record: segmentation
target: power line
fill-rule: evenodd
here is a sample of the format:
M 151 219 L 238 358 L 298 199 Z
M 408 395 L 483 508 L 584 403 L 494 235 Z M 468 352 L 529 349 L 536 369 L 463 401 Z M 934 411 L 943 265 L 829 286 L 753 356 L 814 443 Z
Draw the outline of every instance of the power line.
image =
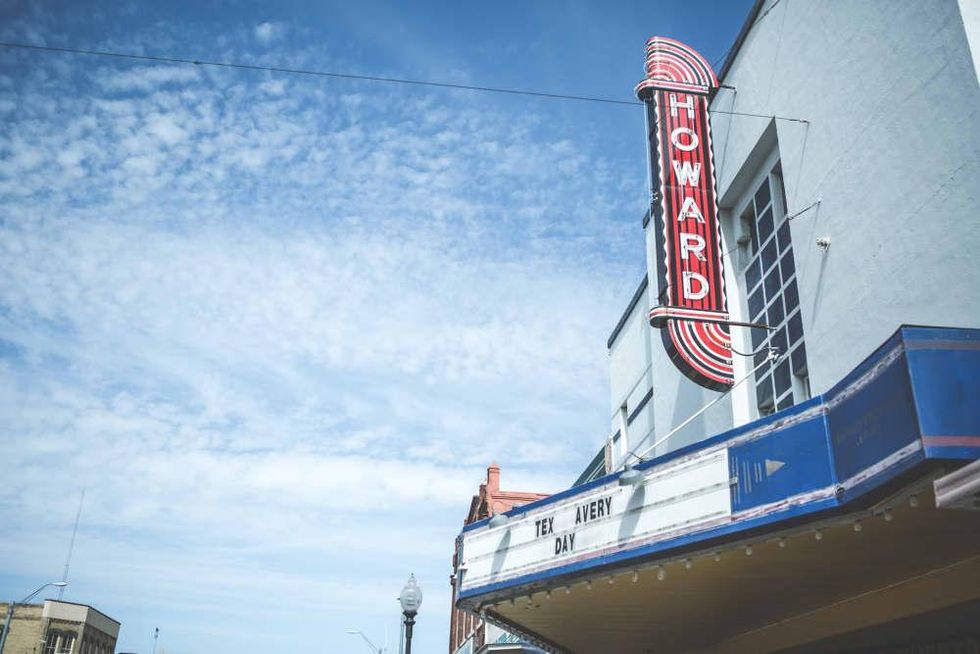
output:
M 109 51 L 47 46 L 8 42 L 0 42 L 2 47 L 74 54 L 156 62 L 237 69 L 356 80 L 477 91 L 560 99 L 628 105 L 641 105 L 638 101 L 554 93 L 512 88 L 481 86 L 423 80 L 418 80 L 316 70 L 280 67 L 238 63 L 125 53 Z
M 753 26 L 759 22 L 767 16 L 776 6 L 780 4 L 781 0 L 777 0 L 768 8 L 753 22 Z
M 514 88 L 459 84 L 455 83 L 366 75 L 351 73 L 247 64 L 235 62 L 226 62 L 175 57 L 134 54 L 111 51 L 36 45 L 12 42 L 0 42 L 0 47 L 59 53 L 106 57 L 120 59 L 223 68 L 366 81 L 507 94 L 555 99 L 602 103 L 620 105 L 641 106 L 645 103 L 634 100 L 623 100 L 593 96 L 572 95 Z M 708 110 L 713 113 L 784 120 L 807 123 L 805 119 L 791 118 L 764 114 L 715 110 Z
M 718 70 L 718 66 L 726 60 L 734 47 L 734 42 L 724 53 L 715 59 L 712 63 L 712 69 L 716 71 Z

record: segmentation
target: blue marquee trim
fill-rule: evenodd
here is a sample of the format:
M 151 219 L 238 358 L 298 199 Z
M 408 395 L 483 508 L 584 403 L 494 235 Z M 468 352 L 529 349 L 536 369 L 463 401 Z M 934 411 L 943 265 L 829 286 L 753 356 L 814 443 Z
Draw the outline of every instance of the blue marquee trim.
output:
M 740 465 L 757 464 L 769 457 L 784 459 L 787 473 L 744 490 L 733 487 L 732 522 L 695 532 L 463 591 L 460 600 L 546 580 L 554 580 L 592 570 L 601 570 L 622 564 L 656 561 L 656 555 L 691 546 L 711 547 L 715 541 L 768 528 L 771 533 L 789 521 L 806 522 L 849 509 L 886 484 L 927 464 L 929 460 L 980 459 L 980 329 L 902 327 L 828 391 L 806 402 L 637 465 L 638 470 L 647 470 L 699 452 L 727 448 L 733 477 L 739 477 Z M 512 518 L 615 482 L 620 471 L 506 512 Z M 779 502 L 795 497 L 812 497 L 811 501 L 779 509 Z M 488 519 L 464 526 L 463 533 L 486 527 Z

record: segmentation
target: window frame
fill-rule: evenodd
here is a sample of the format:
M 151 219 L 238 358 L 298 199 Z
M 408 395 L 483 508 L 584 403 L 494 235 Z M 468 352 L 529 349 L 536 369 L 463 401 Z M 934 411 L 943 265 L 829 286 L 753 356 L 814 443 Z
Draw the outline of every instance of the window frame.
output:
M 56 652 L 58 654 L 72 654 L 74 651 L 74 647 L 77 640 L 77 636 L 74 632 L 66 631 L 61 633 L 61 635 Z
M 792 239 L 781 160 L 777 145 L 765 158 L 724 216 L 733 244 L 731 251 L 738 254 L 725 262 L 731 272 L 725 282 L 738 291 L 729 293 L 729 309 L 735 320 L 769 322 L 770 317 L 779 318 L 778 332 L 757 334 L 758 329 L 732 328 L 732 344 L 735 349 L 744 353 L 754 352 L 770 338 L 788 341 L 791 321 L 799 338 L 783 350 L 784 358 L 774 366 L 764 366 L 750 376 L 733 395 L 733 417 L 743 416 L 751 420 L 782 410 L 806 400 L 811 396 L 805 352 L 805 333 L 802 308 L 799 295 L 799 279 Z M 745 357 L 734 354 L 735 360 L 744 359 L 739 378 L 752 372 L 765 356 Z M 758 219 L 769 211 L 772 231 L 764 237 Z M 768 200 L 760 208 L 754 200 L 760 195 L 763 184 L 767 184 Z M 764 382 L 769 385 L 770 402 L 761 401 Z M 797 298 L 795 306 L 787 307 L 787 292 L 791 289 L 789 296 Z M 772 257 L 771 266 L 763 266 L 763 256 Z M 803 368 L 791 359 L 796 352 Z M 777 388 L 776 371 L 782 383 Z

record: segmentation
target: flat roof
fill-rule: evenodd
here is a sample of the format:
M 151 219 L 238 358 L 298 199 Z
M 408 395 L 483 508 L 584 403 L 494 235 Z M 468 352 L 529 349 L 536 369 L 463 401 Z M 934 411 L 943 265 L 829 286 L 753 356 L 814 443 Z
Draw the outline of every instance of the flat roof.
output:
M 45 599 L 45 604 L 50 603 L 54 605 L 60 604 L 74 606 L 85 608 L 92 611 L 107 620 L 119 626 L 122 626 L 120 622 L 112 618 L 93 606 L 86 604 L 56 599 Z
M 607 341 L 607 349 L 611 348 L 616 339 L 626 323 L 633 310 L 643 295 L 648 285 L 648 276 L 645 273 L 622 315 L 610 335 Z
M 729 71 L 748 34 L 755 23 L 760 11 L 766 0 L 756 0 L 749 12 L 740 30 L 723 63 L 721 70 L 717 75 L 719 82 L 723 82 Z M 780 2 L 782 0 L 776 0 L 770 9 Z

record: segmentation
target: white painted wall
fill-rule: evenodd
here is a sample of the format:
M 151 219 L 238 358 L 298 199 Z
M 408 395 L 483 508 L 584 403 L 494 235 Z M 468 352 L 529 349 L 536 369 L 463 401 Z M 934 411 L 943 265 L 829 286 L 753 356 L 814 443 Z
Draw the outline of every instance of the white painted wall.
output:
M 680 375 L 673 363 L 668 359 L 661 340 L 660 332 L 649 325 L 647 318 L 650 309 L 656 302 L 657 289 L 649 287 L 630 313 L 624 326 L 610 348 L 610 435 L 619 429 L 619 409 L 625 403 L 632 414 L 649 389 L 653 388 L 653 396 L 634 418 L 628 429 L 631 450 L 642 453 L 661 436 L 666 434 L 719 395 L 696 385 Z M 730 408 L 723 401 L 644 457 L 662 454 L 699 440 L 705 436 L 723 431 L 731 426 Z M 616 444 L 614 467 L 621 467 L 625 460 L 626 451 Z
M 966 38 L 970 49 L 974 68 L 974 72 L 980 79 L 980 0 L 959 0 L 958 4 Z
M 807 119 L 810 125 L 780 120 L 775 121 L 790 214 L 820 197 L 820 206 L 792 222 L 812 391 L 822 393 L 856 365 L 903 323 L 976 327 L 980 322 L 980 211 L 980 89 L 957 0 L 882 0 L 806 2 L 783 0 L 754 26 L 724 82 L 735 87 L 734 110 Z M 713 131 L 722 204 L 738 191 L 730 186 L 770 121 L 761 118 L 716 116 Z M 718 94 L 713 107 L 730 109 L 732 95 Z M 815 246 L 815 238 L 827 235 L 833 241 L 826 253 Z
M 620 428 L 620 408 L 626 405 L 628 414 L 633 414 L 653 384 L 650 362 L 651 353 L 650 328 L 645 318 L 650 306 L 649 285 L 632 310 L 609 351 L 611 405 L 610 410 L 610 434 L 616 433 Z M 627 430 L 630 449 L 635 449 L 651 432 L 653 425 L 653 404 L 649 401 L 634 417 Z M 627 452 L 621 440 L 614 445 L 614 467 L 620 467 L 626 458 Z

